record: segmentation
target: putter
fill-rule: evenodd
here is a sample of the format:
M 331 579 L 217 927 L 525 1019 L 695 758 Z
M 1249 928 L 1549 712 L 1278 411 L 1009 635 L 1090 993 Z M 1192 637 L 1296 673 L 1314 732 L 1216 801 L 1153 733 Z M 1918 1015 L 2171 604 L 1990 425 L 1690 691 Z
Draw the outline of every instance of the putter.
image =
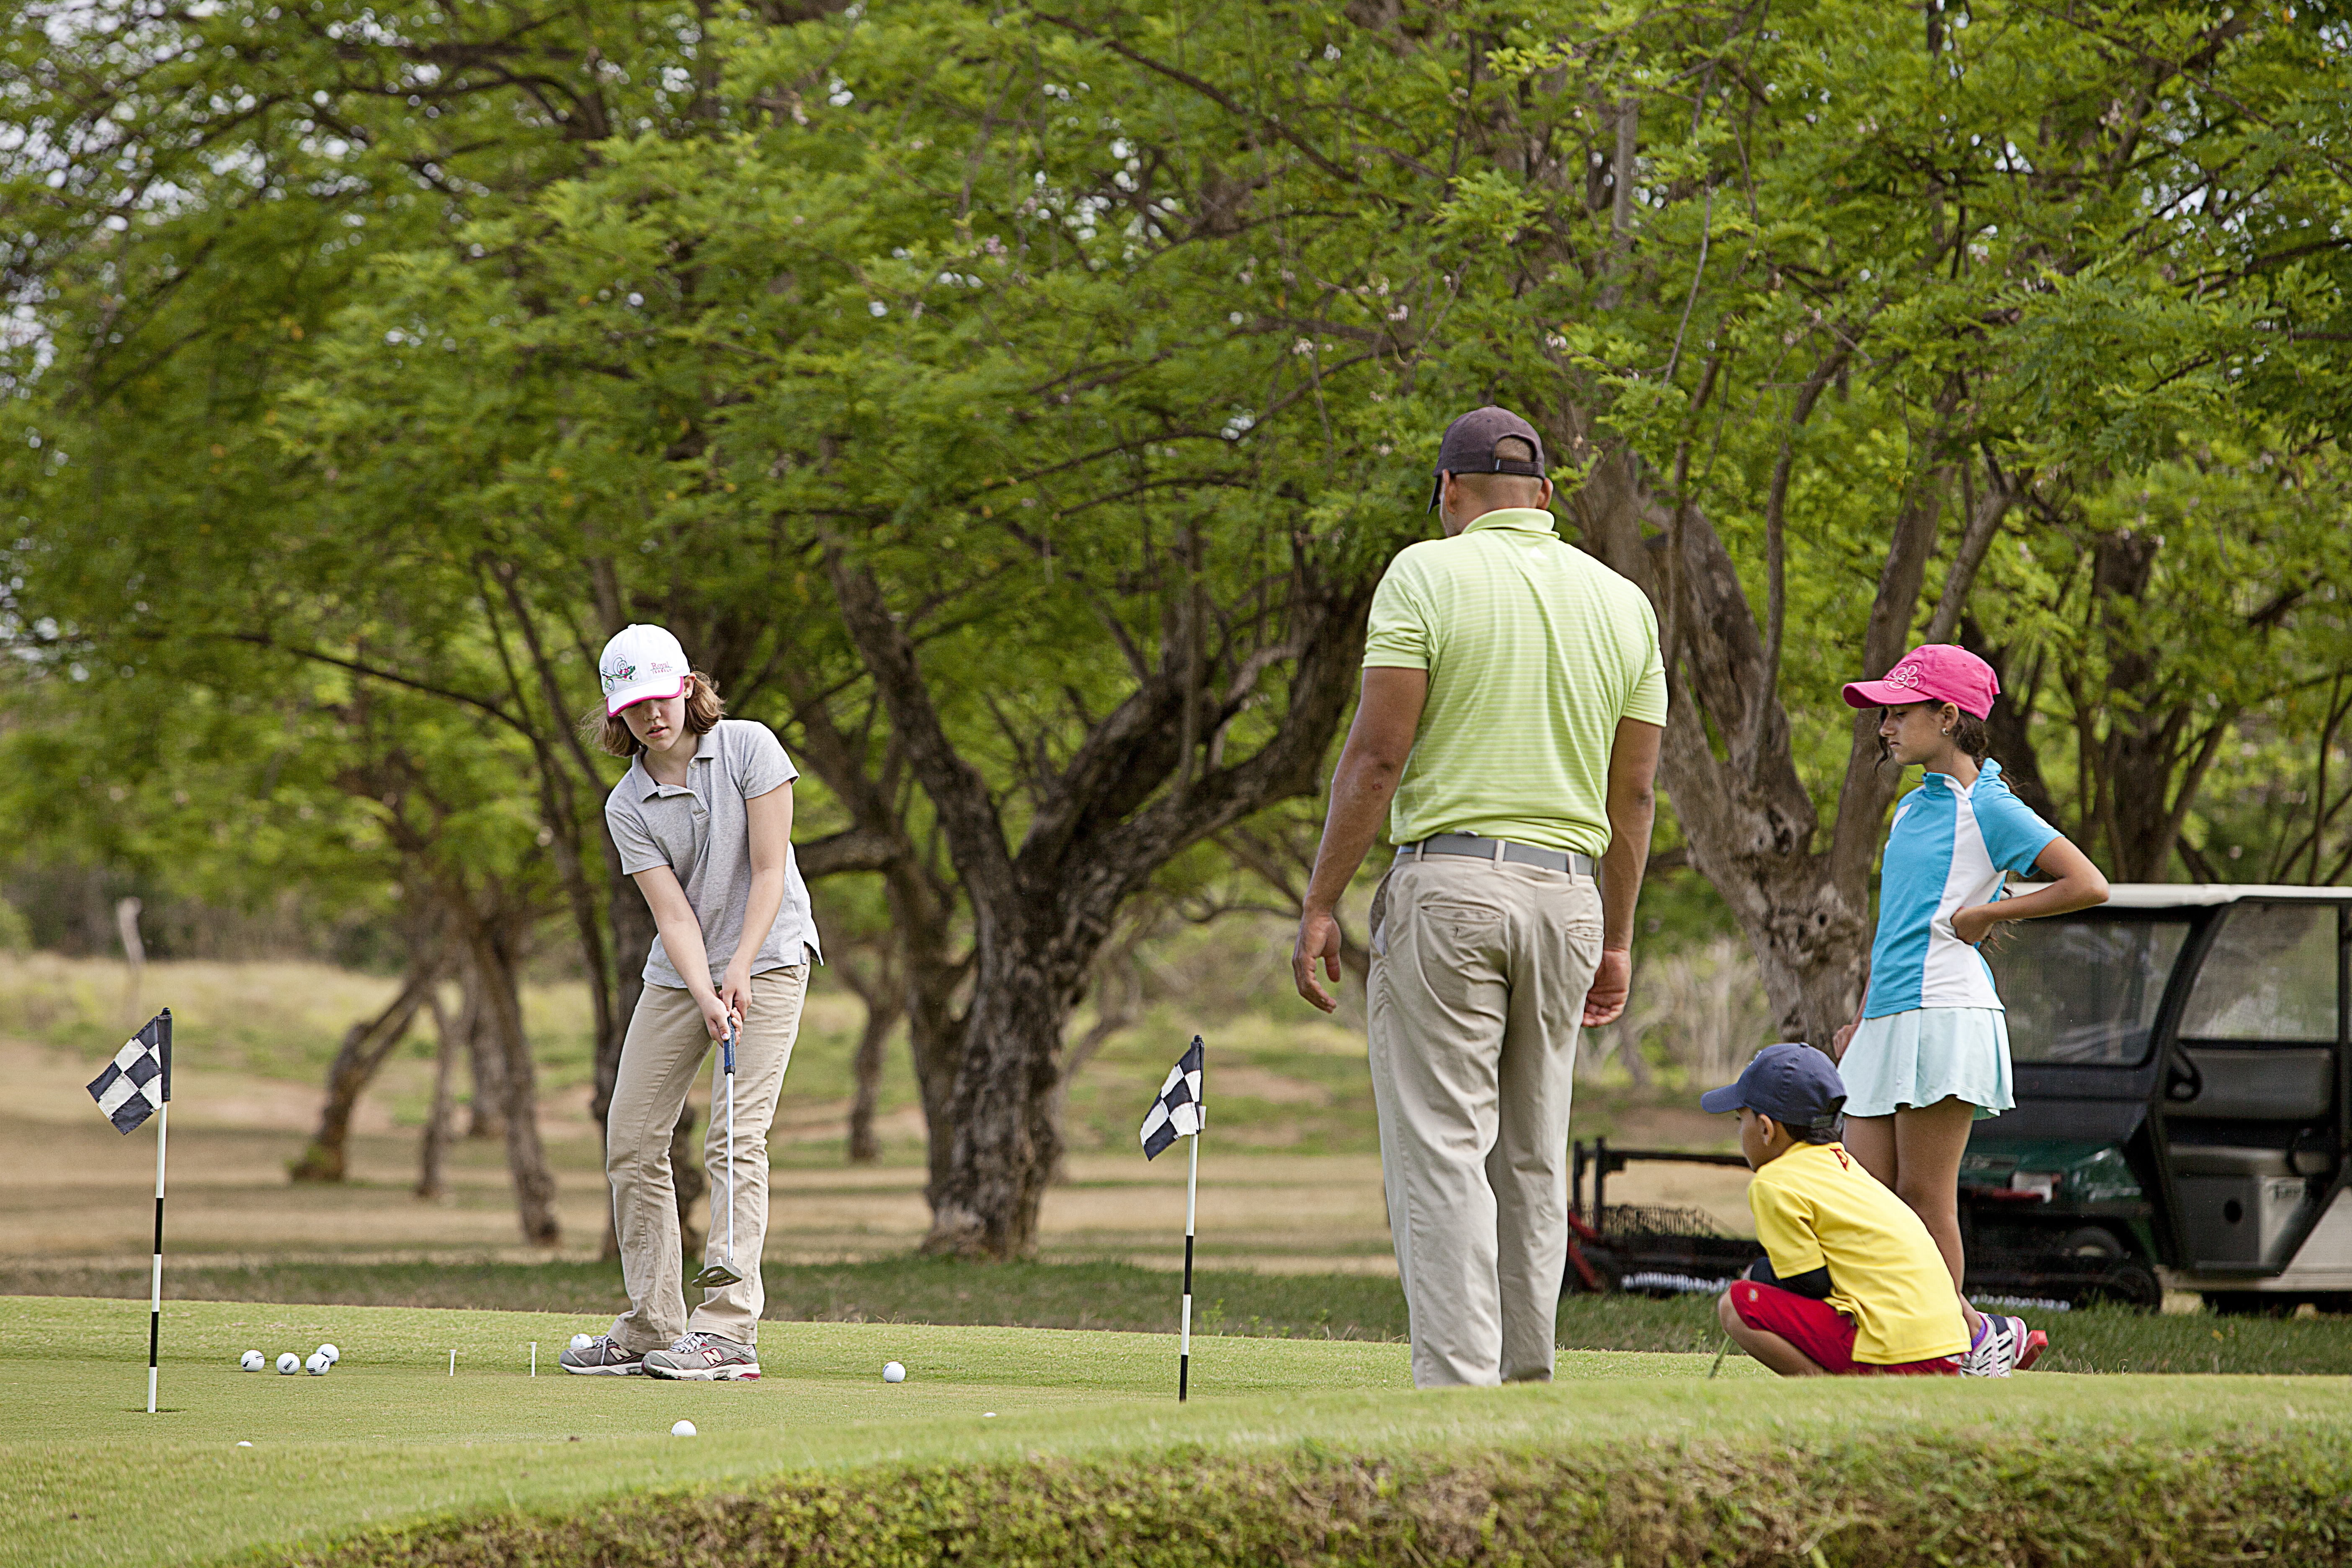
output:
M 722 1062 L 727 1125 L 727 1200 L 728 1213 L 726 1259 L 723 1263 L 708 1263 L 689 1281 L 696 1288 L 713 1289 L 740 1282 L 744 1278 L 734 1266 L 734 1173 L 733 1143 L 734 1120 L 733 1093 L 736 1024 L 730 1013 L 727 1033 L 722 1041 Z

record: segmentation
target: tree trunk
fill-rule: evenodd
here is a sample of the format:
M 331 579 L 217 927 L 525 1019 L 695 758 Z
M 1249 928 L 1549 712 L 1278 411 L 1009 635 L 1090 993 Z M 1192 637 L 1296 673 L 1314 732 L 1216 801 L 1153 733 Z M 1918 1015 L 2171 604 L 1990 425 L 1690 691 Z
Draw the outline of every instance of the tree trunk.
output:
M 507 1130 L 506 1108 L 510 1097 L 504 1055 L 489 1024 L 481 987 L 468 959 L 460 965 L 463 981 L 459 1032 L 467 1050 L 472 1080 L 467 1135 L 469 1139 L 504 1139 Z
M 438 1201 L 446 1194 L 446 1164 L 455 1124 L 454 1078 L 459 1038 L 436 994 L 428 993 L 428 1001 L 438 1035 L 433 1095 L 420 1144 L 419 1173 L 414 1194 L 423 1201 Z
M 1727 549 L 1695 508 L 1671 508 L 1652 491 L 1639 459 L 1621 447 L 1604 451 L 1582 486 L 1565 500 L 1591 552 L 1643 588 L 1659 610 L 1671 702 L 1660 772 L 1687 839 L 1692 861 L 1724 897 L 1755 951 L 1781 1036 L 1822 1044 L 1853 1016 L 1862 987 L 1869 942 L 1869 871 L 1900 775 L 1878 766 L 1872 716 L 1857 714 L 1834 826 L 1823 845 L 1820 815 L 1797 769 L 1774 668 L 1780 628 L 1759 627 Z M 1890 667 L 1911 639 L 1949 478 L 1935 471 L 1916 479 L 1897 510 L 1867 628 L 1863 665 L 1874 673 Z M 1992 479 L 1967 532 L 1967 544 L 1980 548 L 2012 494 Z M 1565 451 L 1592 449 L 1581 416 L 1571 408 L 1554 427 Z M 1937 606 L 1937 624 L 1957 626 L 1958 600 Z M 1969 573 L 1954 572 L 1954 590 L 1964 595 Z
M 1062 942 L 1025 932 L 1023 940 L 982 942 L 975 991 L 955 1083 L 948 1179 L 922 1250 L 940 1255 L 1010 1258 L 1034 1255 L 1039 1207 L 1061 1155 L 1063 1143 L 1055 1112 L 1062 1041 L 1079 993 L 1079 980 L 1101 937 L 1089 943 L 1077 932 Z
M 561 1237 L 555 1206 L 556 1183 L 547 1163 L 537 1120 L 535 1068 L 520 1016 L 517 967 L 510 927 L 496 918 L 486 920 L 468 913 L 465 933 L 467 964 L 478 994 L 484 1035 L 504 1071 L 506 1145 L 523 1240 L 533 1247 L 553 1247 Z
M 786 669 L 780 678 L 793 696 L 804 753 L 813 771 L 850 811 L 858 835 L 869 840 L 869 851 L 841 869 L 874 869 L 882 875 L 905 989 L 904 1005 L 911 1060 L 925 1121 L 929 1173 L 925 1195 L 935 1211 L 944 1188 L 953 1135 L 953 1088 L 963 1028 L 956 997 L 971 970 L 972 955 L 954 952 L 957 889 L 908 834 L 907 792 L 900 786 L 907 760 L 904 745 L 893 734 L 878 774 L 868 765 L 869 747 L 836 724 L 820 690 L 798 669 Z
M 1002 1258 L 1034 1253 L 1039 1206 L 1061 1148 L 1054 1101 L 1068 1018 L 1122 903 L 1181 851 L 1278 800 L 1311 793 L 1355 688 L 1371 575 L 1324 578 L 1302 535 L 1294 544 L 1278 640 L 1202 654 L 1212 619 L 1194 602 L 1165 617 L 1157 668 L 1141 671 L 1128 697 L 1087 729 L 1055 773 L 1033 784 L 1034 809 L 1016 854 L 986 779 L 949 740 L 905 619 L 894 615 L 877 580 L 835 544 L 826 552 L 841 615 L 889 717 L 893 738 L 929 799 L 973 912 L 976 932 L 973 997 L 963 1025 L 947 1115 L 953 1136 L 932 1191 L 934 1216 L 925 1252 Z M 1289 677 L 1275 729 L 1260 748 L 1238 762 L 1224 760 L 1227 726 L 1259 698 L 1268 671 Z
M 880 1150 L 874 1126 L 886 1038 L 906 1010 L 906 992 L 890 940 L 886 937 L 876 973 L 871 977 L 859 972 L 845 954 L 835 959 L 835 970 L 859 997 L 866 1010 L 859 1042 L 853 1059 L 854 1092 L 847 1125 L 847 1162 L 869 1164 L 878 1160 Z
M 430 940 L 413 947 L 401 989 L 387 1007 L 375 1017 L 356 1023 L 348 1030 L 330 1068 L 319 1129 L 300 1156 L 289 1165 L 289 1176 L 296 1182 L 341 1182 L 347 1174 L 346 1149 L 351 1119 L 360 1095 L 408 1032 L 416 1012 L 427 1004 L 441 974 L 443 960 L 438 943 Z
M 954 1087 L 965 1022 L 958 1005 L 958 993 L 971 972 L 973 953 L 953 954 L 953 893 L 910 856 L 884 874 L 893 921 L 901 946 L 908 1049 L 925 1121 L 927 1147 L 926 1200 L 936 1210 L 947 1181 L 954 1136 Z

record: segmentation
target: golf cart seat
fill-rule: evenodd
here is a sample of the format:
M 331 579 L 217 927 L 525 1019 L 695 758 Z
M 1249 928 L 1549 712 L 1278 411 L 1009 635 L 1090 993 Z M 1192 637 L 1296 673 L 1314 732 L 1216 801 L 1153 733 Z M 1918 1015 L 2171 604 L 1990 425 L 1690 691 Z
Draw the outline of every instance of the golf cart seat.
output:
M 2170 1163 L 2178 1177 L 2224 1177 L 2242 1178 L 2288 1177 L 2298 1173 L 2293 1169 L 2290 1151 L 2281 1149 L 2218 1145 L 2187 1145 L 2175 1143 L 2170 1152 Z

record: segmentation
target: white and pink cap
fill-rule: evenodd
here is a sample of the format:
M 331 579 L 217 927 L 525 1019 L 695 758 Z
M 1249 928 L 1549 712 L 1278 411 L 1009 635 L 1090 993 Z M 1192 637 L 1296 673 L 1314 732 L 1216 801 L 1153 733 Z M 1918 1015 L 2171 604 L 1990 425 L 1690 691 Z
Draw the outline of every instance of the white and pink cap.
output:
M 1845 703 L 1855 709 L 1885 708 L 1925 701 L 1951 701 L 1964 712 L 1984 720 L 2000 689 L 1990 665 L 1955 644 L 1923 645 L 1906 654 L 1881 679 L 1851 682 L 1842 689 Z
M 680 643 L 667 629 L 652 625 L 632 624 L 608 640 L 599 660 L 600 679 L 608 718 L 642 700 L 672 699 L 681 694 L 691 669 Z

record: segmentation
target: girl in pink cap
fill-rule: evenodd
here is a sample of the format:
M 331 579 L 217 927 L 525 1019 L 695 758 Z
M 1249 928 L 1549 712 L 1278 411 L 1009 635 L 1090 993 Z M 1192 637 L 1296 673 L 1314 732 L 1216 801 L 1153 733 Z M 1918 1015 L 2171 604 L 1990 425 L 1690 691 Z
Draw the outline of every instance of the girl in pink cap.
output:
M 1879 708 L 1882 763 L 1924 769 L 1922 783 L 1897 804 L 1882 859 L 1879 918 L 1864 997 L 1853 1023 L 1838 1031 L 1832 1050 L 1847 1089 L 1844 1147 L 1917 1213 L 1942 1252 L 1957 1290 L 1965 1272 L 1958 1211 L 1958 1171 L 1974 1122 L 2013 1107 L 2010 1052 L 2002 1005 L 1978 946 L 1997 921 L 2059 914 L 2105 901 L 2107 881 L 2083 853 L 2013 795 L 1988 752 L 1987 717 L 2000 688 L 1990 666 L 1956 645 L 1925 645 L 1906 655 L 1882 679 L 1847 684 L 1843 700 L 1854 709 Z M 1985 1319 L 1964 1301 L 1973 1342 L 1963 1369 L 1998 1376 L 2031 1362 L 2025 1324 L 2014 1318 Z M 2002 897 L 2007 873 L 2038 873 L 2047 884 L 2016 898 Z

